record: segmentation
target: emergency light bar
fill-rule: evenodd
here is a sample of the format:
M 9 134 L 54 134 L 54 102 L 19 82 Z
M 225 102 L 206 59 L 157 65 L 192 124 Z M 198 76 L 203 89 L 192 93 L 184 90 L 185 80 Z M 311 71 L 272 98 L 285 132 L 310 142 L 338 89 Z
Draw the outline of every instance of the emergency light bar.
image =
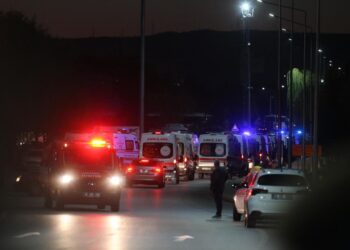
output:
M 94 147 L 100 147 L 98 148 L 102 147 L 106 147 L 107 146 L 107 142 L 105 140 L 98 138 L 94 139 L 92 139 L 90 143 L 91 146 Z

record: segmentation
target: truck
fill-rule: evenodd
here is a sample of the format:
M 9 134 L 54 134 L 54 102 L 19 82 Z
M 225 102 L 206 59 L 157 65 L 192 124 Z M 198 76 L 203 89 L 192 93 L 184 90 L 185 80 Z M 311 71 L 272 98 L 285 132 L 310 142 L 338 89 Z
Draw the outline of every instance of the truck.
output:
M 109 204 L 112 211 L 119 211 L 120 203 L 120 195 L 124 180 L 116 159 L 115 150 L 112 146 L 111 141 L 99 134 L 81 133 L 70 133 L 65 136 L 64 141 L 58 141 L 55 146 L 55 152 L 51 161 L 48 173 L 48 178 L 45 193 L 45 206 L 48 208 L 55 208 L 61 211 L 68 204 L 96 204 L 98 209 L 103 209 Z

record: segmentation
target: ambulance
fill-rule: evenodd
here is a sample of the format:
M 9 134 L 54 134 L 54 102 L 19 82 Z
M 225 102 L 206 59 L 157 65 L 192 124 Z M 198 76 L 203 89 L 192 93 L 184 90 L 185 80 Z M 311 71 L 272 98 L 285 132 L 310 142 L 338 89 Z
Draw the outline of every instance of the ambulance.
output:
M 110 139 L 113 147 L 115 150 L 117 162 L 118 161 L 121 168 L 123 170 L 133 161 L 138 159 L 139 153 L 139 142 L 137 134 L 134 130 L 127 127 L 100 126 L 95 128 L 95 133 L 97 132 L 104 135 L 105 137 Z M 129 127 L 134 128 L 136 127 Z
M 173 176 L 175 180 L 176 184 L 178 184 L 180 179 L 180 173 L 178 164 L 181 159 L 178 148 L 177 143 L 176 135 L 171 133 L 164 133 L 160 131 L 153 132 L 143 133 L 141 137 L 140 154 L 140 159 L 146 159 L 155 160 L 162 163 L 161 164 L 166 172 L 166 176 Z
M 176 136 L 177 148 L 179 157 L 178 158 L 178 162 L 179 172 L 180 176 L 185 176 L 189 180 L 194 180 L 197 163 L 196 158 L 196 154 L 198 150 L 198 138 L 195 134 L 180 132 L 170 132 Z
M 220 166 L 225 166 L 228 171 L 233 168 L 240 169 L 242 165 L 242 159 L 241 161 L 243 146 L 242 148 L 243 143 L 238 140 L 238 137 L 234 136 L 231 132 L 223 132 L 221 133 L 209 133 L 200 135 L 199 140 L 198 164 L 197 171 L 199 178 L 203 178 L 205 174 L 211 174 L 214 169 L 214 161 L 218 160 L 220 162 Z

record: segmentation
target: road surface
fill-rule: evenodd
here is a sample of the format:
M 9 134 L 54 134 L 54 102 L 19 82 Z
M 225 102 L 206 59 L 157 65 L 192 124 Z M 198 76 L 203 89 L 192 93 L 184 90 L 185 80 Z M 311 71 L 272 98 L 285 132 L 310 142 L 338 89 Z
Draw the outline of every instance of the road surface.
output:
M 277 231 L 274 227 L 267 226 L 250 229 L 245 228 L 242 222 L 233 222 L 231 204 L 225 201 L 222 220 L 210 219 L 215 212 L 214 203 L 209 191 L 209 180 L 205 179 L 188 182 L 182 182 L 178 185 L 169 184 L 163 189 L 158 189 L 154 187 L 140 186 L 123 189 L 121 201 L 121 211 L 117 213 L 109 211 L 109 206 L 104 210 L 99 210 L 94 206 L 66 206 L 65 211 L 56 211 L 43 208 L 43 197 L 29 197 L 22 194 L 10 194 L 6 205 L 0 215 L 0 243 L 1 249 L 95 249 L 147 250 L 168 249 L 217 249 L 253 250 L 266 249 L 282 249 L 279 245 L 275 235 Z

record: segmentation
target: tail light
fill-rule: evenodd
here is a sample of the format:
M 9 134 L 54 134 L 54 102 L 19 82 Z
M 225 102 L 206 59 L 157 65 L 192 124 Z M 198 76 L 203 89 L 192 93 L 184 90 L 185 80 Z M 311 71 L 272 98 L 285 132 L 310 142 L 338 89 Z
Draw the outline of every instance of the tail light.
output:
M 132 173 L 133 171 L 133 167 L 128 167 L 126 172 L 128 173 Z
M 157 173 L 159 173 L 163 170 L 160 168 L 156 168 L 155 171 Z
M 257 194 L 261 194 L 268 193 L 268 190 L 262 189 L 252 189 L 251 194 L 252 196 Z
M 186 156 L 184 159 L 184 163 L 187 163 L 188 162 L 188 158 Z
M 259 157 L 262 158 L 263 154 L 261 153 L 259 153 Z
M 174 158 L 173 163 L 176 164 L 177 162 L 176 158 L 175 160 Z
M 241 155 L 241 159 L 243 160 L 244 159 L 244 155 L 242 153 Z

